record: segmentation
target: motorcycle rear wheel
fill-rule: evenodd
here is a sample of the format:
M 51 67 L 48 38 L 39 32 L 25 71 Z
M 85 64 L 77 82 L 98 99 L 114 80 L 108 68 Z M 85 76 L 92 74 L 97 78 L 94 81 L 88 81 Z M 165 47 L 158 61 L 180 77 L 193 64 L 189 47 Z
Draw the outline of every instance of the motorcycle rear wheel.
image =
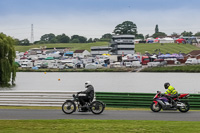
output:
M 161 109 L 162 108 L 160 104 L 158 102 L 156 106 L 155 104 L 154 101 L 150 106 L 151 110 L 154 112 L 159 112 Z
M 66 114 L 70 114 L 76 111 L 76 106 L 74 102 L 70 100 L 68 100 L 64 103 L 63 103 L 62 107 L 62 111 Z
M 99 101 L 95 101 L 91 103 L 90 108 L 92 113 L 95 114 L 100 114 L 104 111 L 105 105 L 101 102 Z
M 184 113 L 189 111 L 190 107 L 189 103 L 185 102 L 184 101 L 185 107 L 179 107 L 178 109 L 179 111 Z

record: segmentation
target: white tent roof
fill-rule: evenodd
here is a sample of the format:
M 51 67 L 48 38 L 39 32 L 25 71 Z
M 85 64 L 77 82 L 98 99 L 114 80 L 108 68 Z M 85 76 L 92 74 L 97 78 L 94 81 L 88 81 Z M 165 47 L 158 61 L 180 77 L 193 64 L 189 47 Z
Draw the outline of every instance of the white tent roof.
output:
M 173 41 L 173 39 L 171 38 L 163 38 L 159 40 L 168 40 Z

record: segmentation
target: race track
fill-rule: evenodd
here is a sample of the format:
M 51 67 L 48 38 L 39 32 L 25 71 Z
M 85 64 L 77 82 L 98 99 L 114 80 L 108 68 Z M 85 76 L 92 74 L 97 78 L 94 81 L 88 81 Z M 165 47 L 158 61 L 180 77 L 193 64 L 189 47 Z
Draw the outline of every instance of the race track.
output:
M 156 113 L 153 112 L 149 110 L 150 111 L 125 111 L 109 110 L 105 110 L 102 114 L 98 115 L 95 115 L 90 112 L 83 112 L 85 113 L 80 112 L 76 112 L 72 114 L 68 115 L 63 113 L 62 110 L 42 110 L 22 109 L 0 109 L 0 119 L 3 120 L 18 120 L 37 119 L 86 119 L 93 119 L 112 120 L 154 120 L 173 121 L 200 121 L 200 111 L 190 111 L 186 113 L 181 113 L 178 111 L 163 111 Z

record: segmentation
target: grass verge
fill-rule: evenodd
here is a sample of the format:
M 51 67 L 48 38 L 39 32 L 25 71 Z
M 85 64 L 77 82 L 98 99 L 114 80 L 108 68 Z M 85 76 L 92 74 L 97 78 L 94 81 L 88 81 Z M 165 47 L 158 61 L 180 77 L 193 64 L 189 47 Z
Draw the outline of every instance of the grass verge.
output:
M 175 66 L 161 67 L 156 67 L 146 68 L 140 71 L 141 72 L 198 72 L 199 74 L 200 70 L 200 65 L 185 65 L 183 66 Z
M 63 132 L 68 133 L 103 133 L 101 132 L 108 133 L 125 133 L 129 132 L 144 133 L 151 133 L 158 132 L 162 131 L 162 133 L 173 133 L 177 132 L 186 133 L 190 132 L 191 133 L 195 133 L 200 132 L 200 122 L 177 121 L 168 121 L 166 127 L 166 121 L 159 121 L 137 120 L 0 120 L 0 132 L 3 133 L 17 133 L 15 132 L 24 133 L 55 133 L 59 133 Z
M 106 68 L 90 69 L 42 69 L 34 70 L 30 68 L 19 68 L 18 67 L 17 72 L 133 72 L 136 70 L 133 68 Z
M 61 110 L 61 107 L 55 107 L 41 106 L 0 106 L 0 109 L 29 109 L 38 110 L 36 109 L 41 110 L 45 109 L 43 110 L 47 109 L 46 110 L 52 109 L 57 110 Z M 145 111 L 149 111 L 151 109 L 149 108 L 126 108 L 112 107 L 106 107 L 105 110 L 130 110 L 141 111 L 141 110 Z M 200 111 L 199 109 L 191 109 L 193 110 L 189 110 L 192 111 Z
M 38 110 L 43 109 L 56 109 L 61 110 L 61 107 L 52 107 L 38 106 L 0 106 L 0 109 L 40 109 Z M 110 107 L 106 107 L 105 110 L 149 110 L 149 108 L 118 108 Z

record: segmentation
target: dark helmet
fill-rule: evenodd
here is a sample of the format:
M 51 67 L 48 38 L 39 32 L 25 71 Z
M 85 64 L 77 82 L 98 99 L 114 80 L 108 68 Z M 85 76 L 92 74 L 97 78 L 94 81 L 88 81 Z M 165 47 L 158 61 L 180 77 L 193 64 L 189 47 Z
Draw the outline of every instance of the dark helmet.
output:
M 170 85 L 170 83 L 166 82 L 164 85 L 165 89 L 169 89 L 168 88 Z

